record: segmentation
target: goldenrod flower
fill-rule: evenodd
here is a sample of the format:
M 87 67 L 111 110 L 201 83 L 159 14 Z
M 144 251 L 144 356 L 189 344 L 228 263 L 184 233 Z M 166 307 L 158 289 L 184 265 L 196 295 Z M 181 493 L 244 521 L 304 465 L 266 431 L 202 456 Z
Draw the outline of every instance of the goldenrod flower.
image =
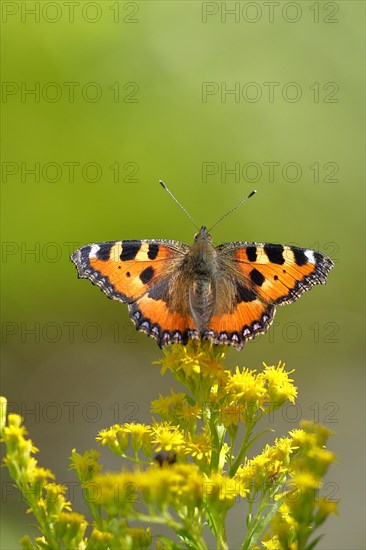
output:
M 107 445 L 113 453 L 122 456 L 128 445 L 128 436 L 126 432 L 122 430 L 120 426 L 117 424 L 107 429 L 101 430 L 96 438 L 97 441 L 100 441 L 103 446 Z
M 245 499 L 248 511 L 242 526 L 248 530 L 241 548 L 259 550 L 259 544 L 268 550 L 313 548 L 317 538 L 312 539 L 314 532 L 336 508 L 336 503 L 318 497 L 324 476 L 335 457 L 326 447 L 330 431 L 312 422 L 302 422 L 300 429 L 293 430 L 284 437 L 278 437 L 254 456 L 250 450 L 263 433 L 260 424 L 262 417 L 287 402 L 294 403 L 298 393 L 290 372 L 286 372 L 284 363 L 264 367 L 261 372 L 237 367 L 234 372 L 223 367 L 224 355 L 221 348 L 210 343 L 191 342 L 186 346 L 176 345 L 163 353 L 162 372 L 168 369 L 183 386 L 183 391 L 158 398 L 152 402 L 152 412 L 162 418 L 151 425 L 139 423 L 116 424 L 99 432 L 97 440 L 122 459 L 135 463 L 135 470 L 124 469 L 116 473 L 101 473 L 98 452 L 90 450 L 81 455 L 72 450 L 71 466 L 77 473 L 93 522 L 92 534 L 85 536 L 86 522 L 83 516 L 72 512 L 70 503 L 65 499 L 65 487 L 54 482 L 52 472 L 39 466 L 33 455 L 37 450 L 29 439 L 20 415 L 9 415 L 8 424 L 3 427 L 3 439 L 7 447 L 5 462 L 11 475 L 24 495 L 38 523 L 42 536 L 34 539 L 22 538 L 24 550 L 38 550 L 68 548 L 75 550 L 147 550 L 153 541 L 150 530 L 128 525 L 132 521 L 147 525 L 157 523 L 170 527 L 185 547 L 206 550 L 203 525 L 210 528 L 221 550 L 229 549 L 225 526 L 226 513 L 240 499 Z M 178 546 L 167 538 L 156 534 L 155 547 L 172 549 Z
M 297 393 L 297 389 L 293 384 L 293 379 L 289 378 L 289 376 L 294 370 L 287 372 L 284 370 L 285 364 L 280 362 L 279 362 L 277 366 L 268 366 L 264 363 L 265 370 L 260 374 L 260 378 L 262 378 L 267 388 L 267 397 L 268 401 L 274 408 L 278 408 L 284 404 L 286 400 L 294 403 Z
M 191 405 L 186 398 L 186 394 L 182 393 L 177 394 L 172 391 L 171 395 L 164 397 L 160 395 L 159 399 L 152 401 L 152 412 L 158 414 L 164 421 L 176 424 L 181 428 L 190 431 L 194 430 L 196 425 L 197 420 L 201 417 L 201 409 L 199 405 Z
M 202 501 L 203 478 L 196 466 L 184 464 L 175 464 L 167 468 L 154 468 L 141 472 L 124 472 L 120 474 L 108 474 L 97 476 L 95 482 L 99 489 L 95 502 L 105 508 L 109 514 L 116 516 L 120 513 L 124 516 L 138 517 L 136 505 L 144 503 L 151 507 L 157 506 L 159 510 L 165 510 L 170 506 L 180 509 L 187 506 L 193 510 Z
M 152 401 L 152 412 L 160 415 L 164 420 L 169 421 L 173 418 L 171 417 L 176 417 L 176 411 L 181 409 L 185 400 L 185 393 L 174 393 L 172 389 L 171 395 L 164 397 L 161 394 L 158 399 Z
M 82 483 L 85 483 L 92 480 L 99 472 L 102 466 L 98 463 L 99 453 L 95 450 L 88 450 L 82 456 L 73 449 L 70 457 L 71 463 L 70 469 L 74 469 L 78 472 L 78 476 Z
M 207 506 L 215 509 L 217 513 L 225 513 L 228 509 L 232 507 L 242 493 L 239 481 L 233 478 L 229 478 L 228 476 L 218 472 L 206 477 L 204 484 L 204 499 Z
M 166 423 L 155 423 L 152 427 L 152 442 L 155 448 L 155 451 L 162 451 L 160 450 L 169 451 L 173 451 L 179 454 L 181 449 L 185 442 L 185 436 L 177 427 L 165 422 Z
M 284 549 L 279 540 L 277 535 L 276 535 L 267 541 L 263 541 L 262 544 L 266 550 L 284 550 Z
M 127 448 L 130 442 L 133 451 L 136 458 L 140 449 L 142 449 L 145 455 L 150 459 L 152 455 L 151 437 L 152 433 L 151 427 L 143 424 L 135 423 L 119 425 L 117 424 L 107 429 L 101 430 L 96 438 L 103 445 L 108 445 L 112 452 L 120 456 L 124 456 Z
M 82 515 L 74 512 L 70 513 L 61 512 L 58 516 L 54 528 L 56 537 L 61 540 L 64 540 L 66 544 L 70 548 L 78 548 L 78 545 L 81 543 L 84 536 L 87 525 L 87 523 Z
M 317 502 L 317 507 L 316 512 L 314 516 L 314 522 L 316 526 L 321 525 L 330 514 L 338 514 L 338 503 L 335 501 L 331 501 L 326 498 L 319 498 Z
M 182 453 L 190 457 L 192 457 L 195 462 L 203 462 L 202 469 L 205 470 L 210 460 L 212 449 L 212 444 L 208 433 L 202 433 L 193 437 L 189 437 L 184 443 L 181 448 L 182 449 Z
M 151 458 L 152 454 L 151 437 L 153 433 L 151 427 L 144 424 L 138 423 L 128 423 L 121 426 L 121 430 L 117 434 L 117 438 L 119 433 L 129 434 L 131 438 L 131 446 L 137 457 L 138 451 L 142 448 L 145 455 Z
M 231 397 L 230 401 L 246 405 L 249 404 L 254 404 L 254 406 L 259 406 L 262 402 L 266 391 L 264 383 L 261 377 L 257 376 L 255 370 L 251 370 L 244 368 L 241 373 L 239 367 L 236 367 L 236 370 L 234 374 L 229 374 L 228 380 L 226 385 L 225 390 Z

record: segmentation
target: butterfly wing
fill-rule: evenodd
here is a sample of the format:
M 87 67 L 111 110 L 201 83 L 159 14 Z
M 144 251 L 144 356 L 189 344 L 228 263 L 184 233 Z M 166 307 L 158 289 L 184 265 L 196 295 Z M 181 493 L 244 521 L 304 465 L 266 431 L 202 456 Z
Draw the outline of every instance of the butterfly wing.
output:
M 262 243 L 228 243 L 218 247 L 223 256 L 229 258 L 231 263 L 234 262 L 238 274 L 250 288 L 257 294 L 260 299 L 269 304 L 278 305 L 284 305 L 296 301 L 305 291 L 310 290 L 315 284 L 325 284 L 329 272 L 334 265 L 333 261 L 322 253 L 308 249 L 278 244 Z
M 196 330 L 189 305 L 188 288 L 190 280 L 184 268 L 184 259 L 191 247 L 177 241 L 159 240 L 144 240 L 140 241 L 115 241 L 91 244 L 78 249 L 71 257 L 78 269 L 79 277 L 88 278 L 102 289 L 109 298 L 128 303 L 130 315 L 137 329 L 155 338 L 160 346 L 175 343 L 186 344 L 189 339 L 207 338 L 217 344 L 231 345 L 241 349 L 246 341 L 267 331 L 275 315 L 275 306 L 294 302 L 315 284 L 324 284 L 328 273 L 333 266 L 333 262 L 322 253 L 296 247 L 259 243 L 227 243 L 217 247 L 218 266 L 215 278 L 217 293 L 214 312 L 205 331 L 201 334 Z
M 71 258 L 77 267 L 79 278 L 88 278 L 102 290 L 109 298 L 123 302 L 128 303 L 130 315 L 137 329 L 144 332 L 158 341 L 159 345 L 164 345 L 177 342 L 186 343 L 190 337 L 196 337 L 193 322 L 185 306 L 183 297 L 178 300 L 174 278 L 180 272 L 179 268 L 189 247 L 183 243 L 177 241 L 159 240 L 140 240 L 138 241 L 113 241 L 102 243 L 94 243 L 80 248 L 73 253 Z
M 229 300 L 226 310 L 218 300 L 218 308 L 211 320 L 204 336 L 218 343 L 229 344 L 241 349 L 246 341 L 267 331 L 273 319 L 275 312 L 275 306 L 294 302 L 306 291 L 316 284 L 325 284 L 327 275 L 334 264 L 331 259 L 319 252 L 296 247 L 262 243 L 225 243 L 216 248 L 221 264 L 221 270 L 227 280 L 231 281 L 231 285 L 234 290 L 235 300 Z

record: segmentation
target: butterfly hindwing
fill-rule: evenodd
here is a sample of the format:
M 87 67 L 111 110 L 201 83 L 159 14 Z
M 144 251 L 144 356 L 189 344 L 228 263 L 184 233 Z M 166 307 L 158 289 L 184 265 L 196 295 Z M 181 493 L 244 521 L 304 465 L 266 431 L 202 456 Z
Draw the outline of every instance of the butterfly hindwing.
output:
M 253 301 L 248 302 L 246 301 L 238 302 L 233 311 L 228 313 L 215 315 L 211 318 L 208 329 L 202 337 L 213 340 L 214 344 L 229 345 L 233 345 L 239 350 L 243 347 L 246 341 L 266 332 L 271 324 L 275 313 L 275 307 L 264 303 L 256 297 Z
M 162 299 L 150 297 L 148 293 L 129 306 L 130 315 L 137 329 L 156 339 L 160 347 L 175 343 L 180 343 L 186 345 L 189 339 L 199 339 L 198 331 L 194 328 L 194 323 L 191 316 L 183 314 L 179 312 L 172 312 L 169 308 L 169 302 Z

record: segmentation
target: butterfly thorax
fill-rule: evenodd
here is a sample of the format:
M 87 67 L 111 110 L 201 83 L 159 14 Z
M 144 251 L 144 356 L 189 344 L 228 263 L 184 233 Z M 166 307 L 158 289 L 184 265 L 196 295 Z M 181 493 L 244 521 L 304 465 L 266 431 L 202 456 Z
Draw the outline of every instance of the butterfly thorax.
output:
M 199 233 L 195 235 L 195 241 L 191 247 L 188 256 L 188 262 L 189 262 L 191 271 L 200 276 L 211 276 L 216 267 L 216 260 L 217 254 L 211 242 L 211 238 L 207 231 L 206 227 L 203 225 Z

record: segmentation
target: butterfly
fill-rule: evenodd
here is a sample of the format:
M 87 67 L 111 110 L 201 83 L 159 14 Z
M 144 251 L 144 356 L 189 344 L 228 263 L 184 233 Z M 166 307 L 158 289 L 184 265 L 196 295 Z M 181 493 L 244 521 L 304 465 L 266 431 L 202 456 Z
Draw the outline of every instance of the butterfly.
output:
M 278 244 L 247 242 L 229 242 L 215 247 L 206 226 L 202 226 L 196 235 L 191 246 L 175 240 L 128 240 L 94 243 L 81 247 L 72 254 L 71 258 L 77 268 L 79 278 L 88 278 L 110 298 L 128 304 L 129 314 L 137 330 L 145 333 L 155 339 L 160 347 L 176 343 L 185 345 L 190 340 L 209 340 L 218 345 L 231 345 L 240 350 L 248 340 L 266 332 L 272 323 L 277 307 L 294 302 L 315 284 L 325 284 L 327 276 L 334 264 L 330 258 L 320 252 L 308 249 Z

